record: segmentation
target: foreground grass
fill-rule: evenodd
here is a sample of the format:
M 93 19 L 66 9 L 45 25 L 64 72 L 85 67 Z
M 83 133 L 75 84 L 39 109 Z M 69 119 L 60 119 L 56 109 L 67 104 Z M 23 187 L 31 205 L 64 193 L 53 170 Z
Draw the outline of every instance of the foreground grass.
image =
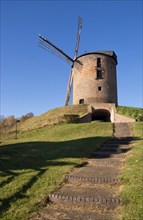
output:
M 49 193 L 62 184 L 64 178 L 64 174 L 77 165 L 83 162 L 98 146 L 109 138 L 112 134 L 112 123 L 90 123 L 88 124 L 71 124 L 59 125 L 49 128 L 45 128 L 20 134 L 18 140 L 9 140 L 1 144 L 0 151 L 1 158 L 0 159 L 0 201 L 1 219 L 6 220 L 18 220 L 20 219 L 27 220 L 29 212 L 36 210 L 46 203 L 47 197 Z
M 121 175 L 121 179 L 124 186 L 124 187 L 121 194 L 123 200 L 123 204 L 121 212 L 121 219 L 124 220 L 142 220 L 143 218 L 143 159 L 142 161 L 143 155 L 143 123 L 133 123 L 132 126 L 133 132 L 135 137 L 139 137 L 141 139 L 134 142 L 132 152 L 131 150 L 130 156 L 127 160 L 126 162 L 126 166 L 124 170 Z

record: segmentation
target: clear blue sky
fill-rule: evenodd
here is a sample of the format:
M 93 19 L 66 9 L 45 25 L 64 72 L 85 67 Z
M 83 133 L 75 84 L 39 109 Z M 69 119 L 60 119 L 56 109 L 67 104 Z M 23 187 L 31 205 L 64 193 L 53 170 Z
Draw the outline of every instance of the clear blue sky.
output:
M 79 55 L 88 52 L 92 52 L 98 50 L 114 50 L 118 58 L 117 72 L 118 84 L 118 99 L 119 105 L 142 107 L 142 15 L 142 0 L 96 1 L 41 1 L 27 1 L 12 1 L 1 0 L 1 115 L 7 116 L 12 115 L 18 117 L 29 112 L 33 112 L 36 116 L 50 109 L 64 105 L 67 84 L 71 67 L 66 63 L 54 55 L 42 49 L 38 45 L 38 34 L 42 34 L 73 58 L 77 31 L 77 20 L 79 15 L 83 18 L 83 26 L 81 36 L 79 51 Z

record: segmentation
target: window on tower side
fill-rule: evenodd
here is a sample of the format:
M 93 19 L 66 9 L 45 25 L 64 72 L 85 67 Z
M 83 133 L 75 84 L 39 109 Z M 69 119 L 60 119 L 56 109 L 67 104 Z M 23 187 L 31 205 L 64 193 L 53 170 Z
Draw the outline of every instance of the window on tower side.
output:
M 104 77 L 104 73 L 101 63 L 101 58 L 98 57 L 97 59 L 96 72 L 96 79 L 103 79 Z
M 97 58 L 97 66 L 98 68 L 101 67 L 101 58 Z
M 98 70 L 97 68 L 96 75 L 96 79 L 103 79 L 103 75 L 102 70 Z

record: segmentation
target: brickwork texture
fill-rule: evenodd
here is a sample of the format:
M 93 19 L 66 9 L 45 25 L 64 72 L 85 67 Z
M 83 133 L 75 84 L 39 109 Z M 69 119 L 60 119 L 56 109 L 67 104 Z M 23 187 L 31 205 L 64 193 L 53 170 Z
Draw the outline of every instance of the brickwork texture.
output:
M 114 56 L 109 56 L 103 53 L 103 54 L 99 53 L 99 55 L 96 51 L 96 53 L 85 54 L 79 57 L 75 63 L 73 68 L 74 72 L 73 89 L 73 104 L 79 104 L 84 101 L 85 104 L 89 104 L 91 105 L 97 103 L 113 103 L 117 106 L 118 102 L 117 97 L 117 89 L 116 68 L 117 61 L 112 57 Z

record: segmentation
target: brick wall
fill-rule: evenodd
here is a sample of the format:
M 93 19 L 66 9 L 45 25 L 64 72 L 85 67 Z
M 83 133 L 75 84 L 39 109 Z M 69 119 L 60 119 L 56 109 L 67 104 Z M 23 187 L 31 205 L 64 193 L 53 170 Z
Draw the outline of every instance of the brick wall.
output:
M 108 56 L 99 54 L 93 54 L 86 54 L 78 58 L 78 59 L 82 64 L 81 66 L 79 63 L 75 62 L 74 67 L 74 73 L 73 94 L 73 104 L 79 104 L 79 99 L 84 99 L 84 103 L 88 104 L 99 103 L 115 103 L 116 106 L 117 104 L 117 90 L 116 69 L 116 63 L 113 57 Z M 101 58 L 101 68 L 98 68 L 99 69 L 101 69 L 103 77 L 102 79 L 97 79 L 97 62 L 97 58 Z

